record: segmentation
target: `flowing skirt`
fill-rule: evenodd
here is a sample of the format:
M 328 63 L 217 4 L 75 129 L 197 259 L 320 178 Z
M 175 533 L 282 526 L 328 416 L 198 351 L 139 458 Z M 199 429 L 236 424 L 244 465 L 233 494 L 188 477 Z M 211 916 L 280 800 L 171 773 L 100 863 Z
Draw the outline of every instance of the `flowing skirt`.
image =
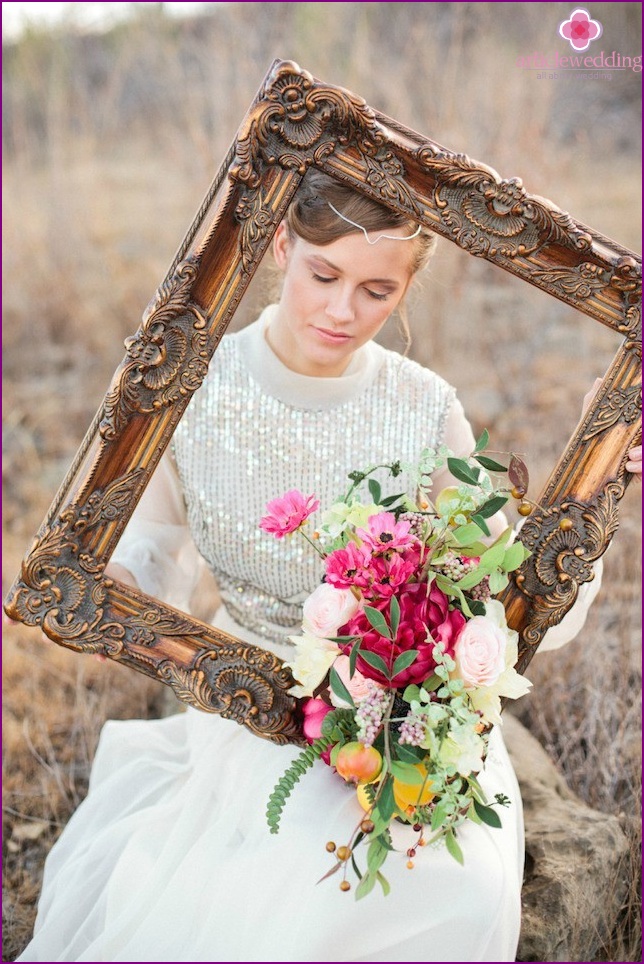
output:
M 406 850 L 417 838 L 410 827 L 396 826 L 394 844 L 401 850 L 390 854 L 382 870 L 392 886 L 386 898 L 378 886 L 362 900 L 339 890 L 340 874 L 316 884 L 334 863 L 325 843 L 345 844 L 361 813 L 353 790 L 319 760 L 302 778 L 286 804 L 279 834 L 271 835 L 264 816 L 270 791 L 300 749 L 273 745 L 232 722 L 194 709 L 161 720 L 108 722 L 103 729 L 92 772 L 89 792 L 47 858 L 34 937 L 18 961 L 194 962 L 515 961 L 519 933 L 523 851 L 522 807 L 518 785 L 498 726 L 491 735 L 490 752 L 480 781 L 488 794 L 506 793 L 512 804 L 501 812 L 502 830 L 467 823 L 457 834 L 466 861 L 460 866 L 439 843 L 418 849 L 413 870 L 407 868 Z

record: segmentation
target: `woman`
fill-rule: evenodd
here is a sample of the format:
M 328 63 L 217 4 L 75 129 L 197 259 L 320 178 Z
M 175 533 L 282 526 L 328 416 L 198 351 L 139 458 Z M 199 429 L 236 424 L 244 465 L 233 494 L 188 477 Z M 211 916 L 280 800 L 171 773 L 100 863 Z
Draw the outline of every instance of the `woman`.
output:
M 288 804 L 279 837 L 269 834 L 264 815 L 268 794 L 298 750 L 262 741 L 232 722 L 190 709 L 165 720 L 107 723 L 100 740 L 87 799 L 79 808 L 47 861 L 35 935 L 20 961 L 514 961 L 519 934 L 523 839 L 520 793 L 500 733 L 495 731 L 482 782 L 488 794 L 503 793 L 512 801 L 499 831 L 472 824 L 458 834 L 466 864 L 461 868 L 442 847 L 425 848 L 412 871 L 393 855 L 386 866 L 393 893 L 386 899 L 376 891 L 358 904 L 331 880 L 314 886 L 329 867 L 325 846 L 357 821 L 355 796 L 320 763 L 309 773 Z M 388 318 L 402 303 L 413 277 L 432 253 L 432 234 L 316 172 L 310 172 L 275 237 L 274 257 L 284 276 L 281 298 L 247 329 L 225 338 L 174 436 L 171 455 L 160 464 L 114 556 L 109 573 L 186 609 L 203 559 L 217 578 L 223 603 L 213 622 L 220 628 L 291 659 L 288 636 L 299 631 L 302 602 L 320 581 L 319 561 L 300 541 L 275 540 L 257 526 L 267 502 L 291 487 L 316 494 L 324 507 L 332 504 L 350 470 L 396 459 L 413 463 L 423 448 L 444 443 L 460 455 L 472 451 L 474 438 L 452 388 L 437 375 L 372 342 Z M 584 620 L 585 602 L 555 630 L 560 641 L 572 637 Z M 434 492 L 451 482 L 442 469 L 434 477 Z

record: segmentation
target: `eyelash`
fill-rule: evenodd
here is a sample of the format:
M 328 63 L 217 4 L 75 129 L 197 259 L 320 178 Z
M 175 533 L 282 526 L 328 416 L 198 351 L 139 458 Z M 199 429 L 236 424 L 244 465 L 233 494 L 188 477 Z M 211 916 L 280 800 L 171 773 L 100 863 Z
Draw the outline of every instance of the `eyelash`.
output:
M 367 288 L 365 290 L 372 299 L 379 301 L 385 301 L 389 296 L 388 294 L 375 292 Z M 336 280 L 334 277 L 329 277 L 321 276 L 313 272 L 312 276 L 314 280 L 323 284 L 328 284 Z

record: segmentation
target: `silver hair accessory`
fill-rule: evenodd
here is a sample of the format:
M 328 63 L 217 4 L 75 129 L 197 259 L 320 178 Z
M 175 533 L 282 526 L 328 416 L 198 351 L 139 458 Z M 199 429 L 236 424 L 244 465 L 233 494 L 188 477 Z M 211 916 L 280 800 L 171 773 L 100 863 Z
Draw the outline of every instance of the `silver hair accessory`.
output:
M 421 230 L 420 224 L 414 233 L 405 237 L 400 237 L 387 234 L 381 234 L 373 240 L 369 238 L 367 230 L 361 225 L 348 218 L 336 209 L 331 203 L 327 201 L 328 205 L 335 214 L 343 220 L 357 229 L 362 231 L 368 244 L 373 245 L 384 239 L 399 241 L 406 241 L 411 240 L 417 237 Z

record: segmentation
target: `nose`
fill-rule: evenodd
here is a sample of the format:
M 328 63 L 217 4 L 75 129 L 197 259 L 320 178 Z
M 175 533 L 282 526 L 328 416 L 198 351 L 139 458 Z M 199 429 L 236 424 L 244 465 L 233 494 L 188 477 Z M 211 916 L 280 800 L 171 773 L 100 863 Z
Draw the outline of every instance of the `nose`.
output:
M 339 285 L 329 296 L 326 307 L 326 313 L 330 320 L 338 324 L 345 324 L 353 320 L 355 313 L 353 305 L 353 299 L 351 290 L 347 287 Z

